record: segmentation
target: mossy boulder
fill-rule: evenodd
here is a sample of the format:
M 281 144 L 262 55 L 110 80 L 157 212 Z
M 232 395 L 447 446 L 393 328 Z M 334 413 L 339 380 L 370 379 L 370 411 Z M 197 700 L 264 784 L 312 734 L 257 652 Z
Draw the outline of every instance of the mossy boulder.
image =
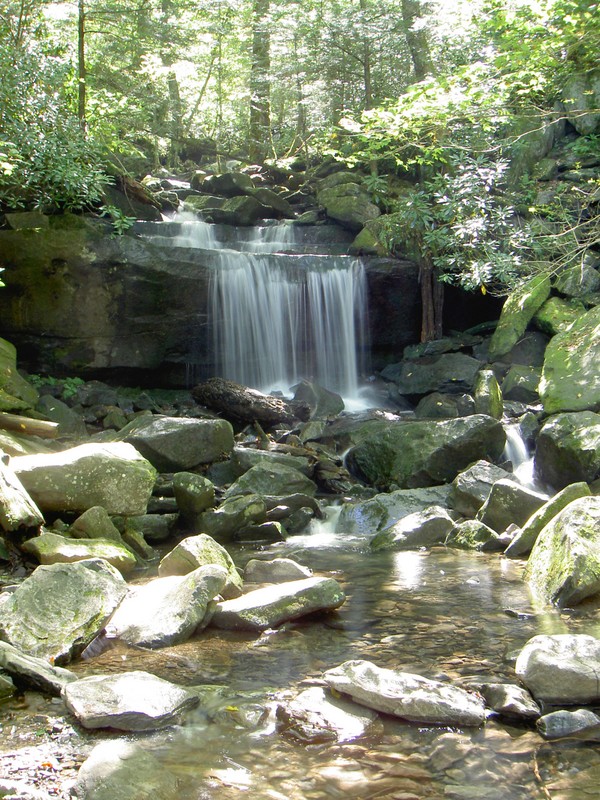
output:
M 211 537 L 205 534 L 200 534 L 183 540 L 161 560 L 158 571 L 160 577 L 188 574 L 202 566 L 211 565 L 217 565 L 222 567 L 226 570 L 227 576 L 226 584 L 220 590 L 223 597 L 227 599 L 239 596 L 242 592 L 243 581 L 229 553 L 217 542 Z
M 491 361 L 498 360 L 512 349 L 523 335 L 533 316 L 548 298 L 551 290 L 551 281 L 547 275 L 537 275 L 527 281 L 509 295 L 504 304 L 498 324 L 490 342 L 488 354 Z
M 568 331 L 578 319 L 585 310 L 585 307 L 579 302 L 558 297 L 550 297 L 540 308 L 536 313 L 534 317 L 534 323 L 539 330 L 551 337 L 555 336 L 556 334 Z
M 125 575 L 129 574 L 135 567 L 137 563 L 136 555 L 123 543 L 119 543 L 108 539 L 77 539 L 66 537 L 50 532 L 46 532 L 25 542 L 22 546 L 23 550 L 32 555 L 43 565 L 50 565 L 60 563 L 71 563 L 89 559 L 100 558 L 106 561 Z
M 455 526 L 445 542 L 448 547 L 471 550 L 498 550 L 502 549 L 502 540 L 496 532 L 482 522 L 477 520 L 466 520 Z
M 543 426 L 538 436 L 534 463 L 535 473 L 542 482 L 560 490 L 569 484 L 584 481 L 590 484 L 600 476 L 600 415 L 589 411 L 558 414 L 550 418 Z
M 10 342 L 0 338 L 0 383 L 2 411 L 17 411 L 35 407 L 39 399 L 38 391 L 26 380 L 20 375 L 17 369 L 17 350 Z
M 380 210 L 371 200 L 368 194 L 363 187 L 356 183 L 346 182 L 332 187 L 326 188 L 318 192 L 317 199 L 320 205 L 324 207 L 328 216 L 350 230 L 360 231 L 368 221 L 377 218 L 380 214 Z
M 480 414 L 485 414 L 496 419 L 502 419 L 503 413 L 503 395 L 495 375 L 492 370 L 480 370 L 476 376 L 474 388 L 474 399 L 475 413 Z
M 502 383 L 502 393 L 505 399 L 515 401 L 526 403 L 537 403 L 539 399 L 538 389 L 541 375 L 541 370 L 537 368 L 518 364 L 511 366 Z
M 547 348 L 539 390 L 545 412 L 551 414 L 562 411 L 600 410 L 600 371 L 597 367 L 600 363 L 600 305 L 579 316 L 568 331 L 558 334 L 552 338 Z

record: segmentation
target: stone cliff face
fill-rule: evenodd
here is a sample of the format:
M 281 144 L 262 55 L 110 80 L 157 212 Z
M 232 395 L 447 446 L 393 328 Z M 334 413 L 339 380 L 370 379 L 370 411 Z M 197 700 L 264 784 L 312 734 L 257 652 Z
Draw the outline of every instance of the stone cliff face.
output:
M 172 246 L 165 240 L 155 243 L 134 233 L 114 237 L 110 227 L 98 220 L 67 216 L 31 220 L 37 227 L 27 227 L 27 214 L 14 230 L 0 230 L 0 262 L 6 268 L 3 277 L 6 285 L 0 292 L 0 334 L 17 345 L 21 365 L 33 373 L 72 374 L 157 386 L 185 386 L 192 368 L 194 381 L 215 375 L 208 314 L 209 279 L 219 260 L 211 251 Z M 417 267 L 410 261 L 368 257 L 366 262 L 373 355 L 375 364 L 419 338 L 420 306 Z

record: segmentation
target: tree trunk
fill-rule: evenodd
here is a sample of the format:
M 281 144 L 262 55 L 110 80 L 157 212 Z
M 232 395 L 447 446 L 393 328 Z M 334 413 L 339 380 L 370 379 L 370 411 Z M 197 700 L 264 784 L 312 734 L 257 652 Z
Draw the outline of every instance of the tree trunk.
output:
M 368 31 L 365 31 L 362 40 L 362 59 L 364 94 L 364 106 L 367 111 L 373 107 L 372 78 L 372 72 L 371 45 Z M 361 20 L 364 29 L 367 25 L 367 10 L 368 12 L 367 0 L 360 0 Z
M 183 136 L 183 108 L 179 88 L 179 84 L 176 76 L 174 72 L 170 72 L 168 78 L 168 88 L 170 112 L 170 144 L 168 156 L 168 167 L 175 170 L 179 165 L 181 148 Z
M 419 277 L 421 288 L 422 312 L 421 341 L 426 342 L 441 338 L 443 331 L 443 309 L 444 289 L 443 284 L 438 281 L 434 265 L 428 259 L 421 262 Z
M 416 82 L 423 80 L 428 75 L 433 74 L 434 70 L 429 45 L 428 35 L 425 29 L 419 26 L 422 15 L 420 0 L 402 0 L 401 5 L 406 39 L 412 62 Z
M 252 44 L 250 84 L 250 107 L 249 156 L 251 160 L 262 162 L 269 151 L 270 132 L 270 39 L 269 18 L 270 0 L 254 0 L 253 7 Z
M 79 123 L 84 134 L 86 131 L 86 80 L 85 43 L 85 4 L 84 0 L 78 0 L 78 117 Z

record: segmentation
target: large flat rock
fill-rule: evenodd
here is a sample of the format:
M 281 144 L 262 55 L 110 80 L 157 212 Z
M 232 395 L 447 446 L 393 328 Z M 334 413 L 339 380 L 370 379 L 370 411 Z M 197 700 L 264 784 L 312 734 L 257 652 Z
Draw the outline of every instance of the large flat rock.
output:
M 559 634 L 557 635 L 538 635 L 528 641 L 517 658 L 515 667 L 516 673 L 532 694 L 536 700 L 554 704 L 579 705 L 597 703 L 600 699 L 600 640 L 592 636 L 581 634 Z

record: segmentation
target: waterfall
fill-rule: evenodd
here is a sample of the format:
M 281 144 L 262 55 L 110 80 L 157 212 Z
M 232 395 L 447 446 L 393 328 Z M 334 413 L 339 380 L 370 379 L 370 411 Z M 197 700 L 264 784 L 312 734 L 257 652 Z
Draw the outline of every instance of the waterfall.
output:
M 307 253 L 307 230 L 288 224 L 275 224 L 252 228 L 236 229 L 179 216 L 172 226 L 171 246 L 210 251 L 209 315 L 215 361 L 220 376 L 266 392 L 277 390 L 287 393 L 301 379 L 312 380 L 346 398 L 357 398 L 368 349 L 367 296 L 365 272 L 361 260 L 344 255 L 326 255 L 321 244 L 313 247 L 317 252 Z M 166 238 L 159 234 L 162 243 Z
M 526 444 L 524 441 L 518 424 L 510 424 L 505 426 L 506 442 L 503 457 L 504 460 L 512 463 L 514 476 L 518 479 L 521 484 L 527 487 L 532 488 L 536 487 L 533 471 L 533 457 L 529 452 Z

